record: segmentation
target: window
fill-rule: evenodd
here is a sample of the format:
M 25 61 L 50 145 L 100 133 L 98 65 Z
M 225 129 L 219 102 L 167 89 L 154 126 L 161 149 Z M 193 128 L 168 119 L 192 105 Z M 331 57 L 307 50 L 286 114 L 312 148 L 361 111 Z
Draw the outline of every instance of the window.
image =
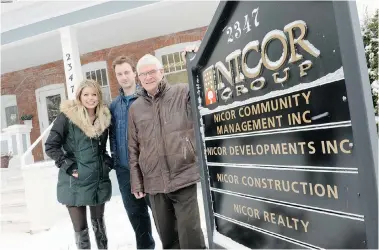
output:
M 60 113 L 61 95 L 59 94 L 55 95 L 49 96 L 46 97 L 46 102 L 48 117 L 49 124 L 51 124 L 59 114 Z
M 87 64 L 82 66 L 82 70 L 84 75 L 86 79 L 91 79 L 97 81 L 100 85 L 102 90 L 103 100 L 105 104 L 109 104 L 112 101 L 110 92 L 109 83 L 108 79 L 106 61 L 101 61 L 103 62 L 96 62 Z
M 8 106 L 10 107 L 5 107 L 6 121 L 6 123 L 7 127 L 13 125 L 18 124 L 18 110 L 17 106 Z
M 165 75 L 167 79 L 168 83 L 172 84 L 179 83 L 188 83 L 188 73 L 187 75 L 186 65 L 182 59 L 181 53 L 187 46 L 195 44 L 200 45 L 200 40 L 195 42 L 183 43 L 169 46 L 159 49 L 155 51 L 155 56 L 162 62 L 164 69 Z
M 19 116 L 17 104 L 16 97 L 15 95 L 2 95 L 0 99 L 1 99 L 1 114 L 5 114 L 1 116 L 1 129 L 5 128 L 12 125 L 19 124 Z
M 188 83 L 188 76 L 186 70 L 186 65 L 182 59 L 181 52 L 177 52 L 169 54 L 163 55 L 161 57 L 166 77 L 169 83 L 174 84 L 172 83 L 176 83 L 183 82 Z

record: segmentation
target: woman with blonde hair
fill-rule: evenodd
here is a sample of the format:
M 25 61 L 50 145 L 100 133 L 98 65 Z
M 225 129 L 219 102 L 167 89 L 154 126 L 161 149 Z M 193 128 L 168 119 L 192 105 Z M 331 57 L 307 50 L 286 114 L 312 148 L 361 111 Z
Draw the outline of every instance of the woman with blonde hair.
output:
M 57 197 L 59 202 L 67 206 L 70 217 L 74 227 L 76 243 L 78 249 L 90 249 L 91 246 L 88 231 L 88 226 L 86 216 L 86 207 L 89 206 L 90 210 L 92 226 L 96 239 L 98 249 L 107 249 L 108 242 L 104 220 L 104 212 L 105 202 L 109 201 L 111 196 L 111 182 L 109 177 L 109 173 L 113 165 L 112 160 L 106 151 L 106 144 L 109 132 L 108 130 L 111 120 L 111 115 L 109 109 L 103 104 L 101 88 L 96 81 L 86 79 L 81 82 L 76 94 L 76 100 L 71 100 L 63 101 L 60 107 L 61 112 L 56 119 L 45 144 L 45 150 L 47 155 L 54 160 L 56 165 L 59 169 L 57 189 Z

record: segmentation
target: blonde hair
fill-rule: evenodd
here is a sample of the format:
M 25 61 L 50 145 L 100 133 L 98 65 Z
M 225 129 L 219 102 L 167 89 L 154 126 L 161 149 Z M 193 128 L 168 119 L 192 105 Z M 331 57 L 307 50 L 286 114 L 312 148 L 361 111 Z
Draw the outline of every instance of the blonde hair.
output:
M 82 92 L 84 88 L 89 87 L 95 89 L 98 99 L 98 104 L 95 109 L 95 115 L 98 120 L 99 118 L 99 122 L 101 126 L 101 130 L 105 130 L 107 128 L 103 125 L 106 124 L 104 115 L 99 115 L 103 113 L 104 113 L 105 105 L 104 105 L 102 93 L 100 85 L 97 81 L 90 79 L 83 79 L 85 80 L 81 81 L 77 89 L 76 94 L 76 101 L 79 113 L 79 118 L 83 123 L 87 125 L 92 126 L 92 125 L 87 109 L 82 103 L 80 99 L 81 97 Z
M 162 64 L 156 57 L 151 55 L 152 54 L 147 54 L 140 58 L 136 66 L 137 73 L 139 74 L 139 69 L 141 66 L 148 65 L 156 65 L 157 69 L 163 69 L 163 65 Z

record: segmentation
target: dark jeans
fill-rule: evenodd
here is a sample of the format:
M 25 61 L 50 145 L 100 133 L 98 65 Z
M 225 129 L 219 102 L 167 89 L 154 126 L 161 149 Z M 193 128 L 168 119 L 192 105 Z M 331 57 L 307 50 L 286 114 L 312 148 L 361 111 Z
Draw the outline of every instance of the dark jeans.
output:
M 152 235 L 152 231 L 151 222 L 148 210 L 149 201 L 145 199 L 136 199 L 134 195 L 131 193 L 130 180 L 130 170 L 126 168 L 116 167 L 116 173 L 120 190 L 124 205 L 130 221 L 135 233 L 136 239 L 137 249 L 155 249 L 155 242 Z
M 203 233 L 201 227 L 199 209 L 197 199 L 197 185 L 196 184 L 180 189 L 174 192 L 165 194 L 161 193 L 154 195 L 150 195 L 151 206 L 155 222 L 162 244 L 163 249 L 206 249 Z

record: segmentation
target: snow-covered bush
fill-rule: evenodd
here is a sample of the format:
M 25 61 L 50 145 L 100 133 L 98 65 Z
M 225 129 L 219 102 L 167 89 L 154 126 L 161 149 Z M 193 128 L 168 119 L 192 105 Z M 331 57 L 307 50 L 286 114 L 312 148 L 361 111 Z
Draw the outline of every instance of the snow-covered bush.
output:
M 366 14 L 362 27 L 362 33 L 365 50 L 366 60 L 367 64 L 370 83 L 372 91 L 373 102 L 375 110 L 375 115 L 379 117 L 379 91 L 378 58 L 379 54 L 378 47 L 378 31 L 379 27 L 378 22 L 379 10 L 376 10 L 374 15 L 370 17 Z

